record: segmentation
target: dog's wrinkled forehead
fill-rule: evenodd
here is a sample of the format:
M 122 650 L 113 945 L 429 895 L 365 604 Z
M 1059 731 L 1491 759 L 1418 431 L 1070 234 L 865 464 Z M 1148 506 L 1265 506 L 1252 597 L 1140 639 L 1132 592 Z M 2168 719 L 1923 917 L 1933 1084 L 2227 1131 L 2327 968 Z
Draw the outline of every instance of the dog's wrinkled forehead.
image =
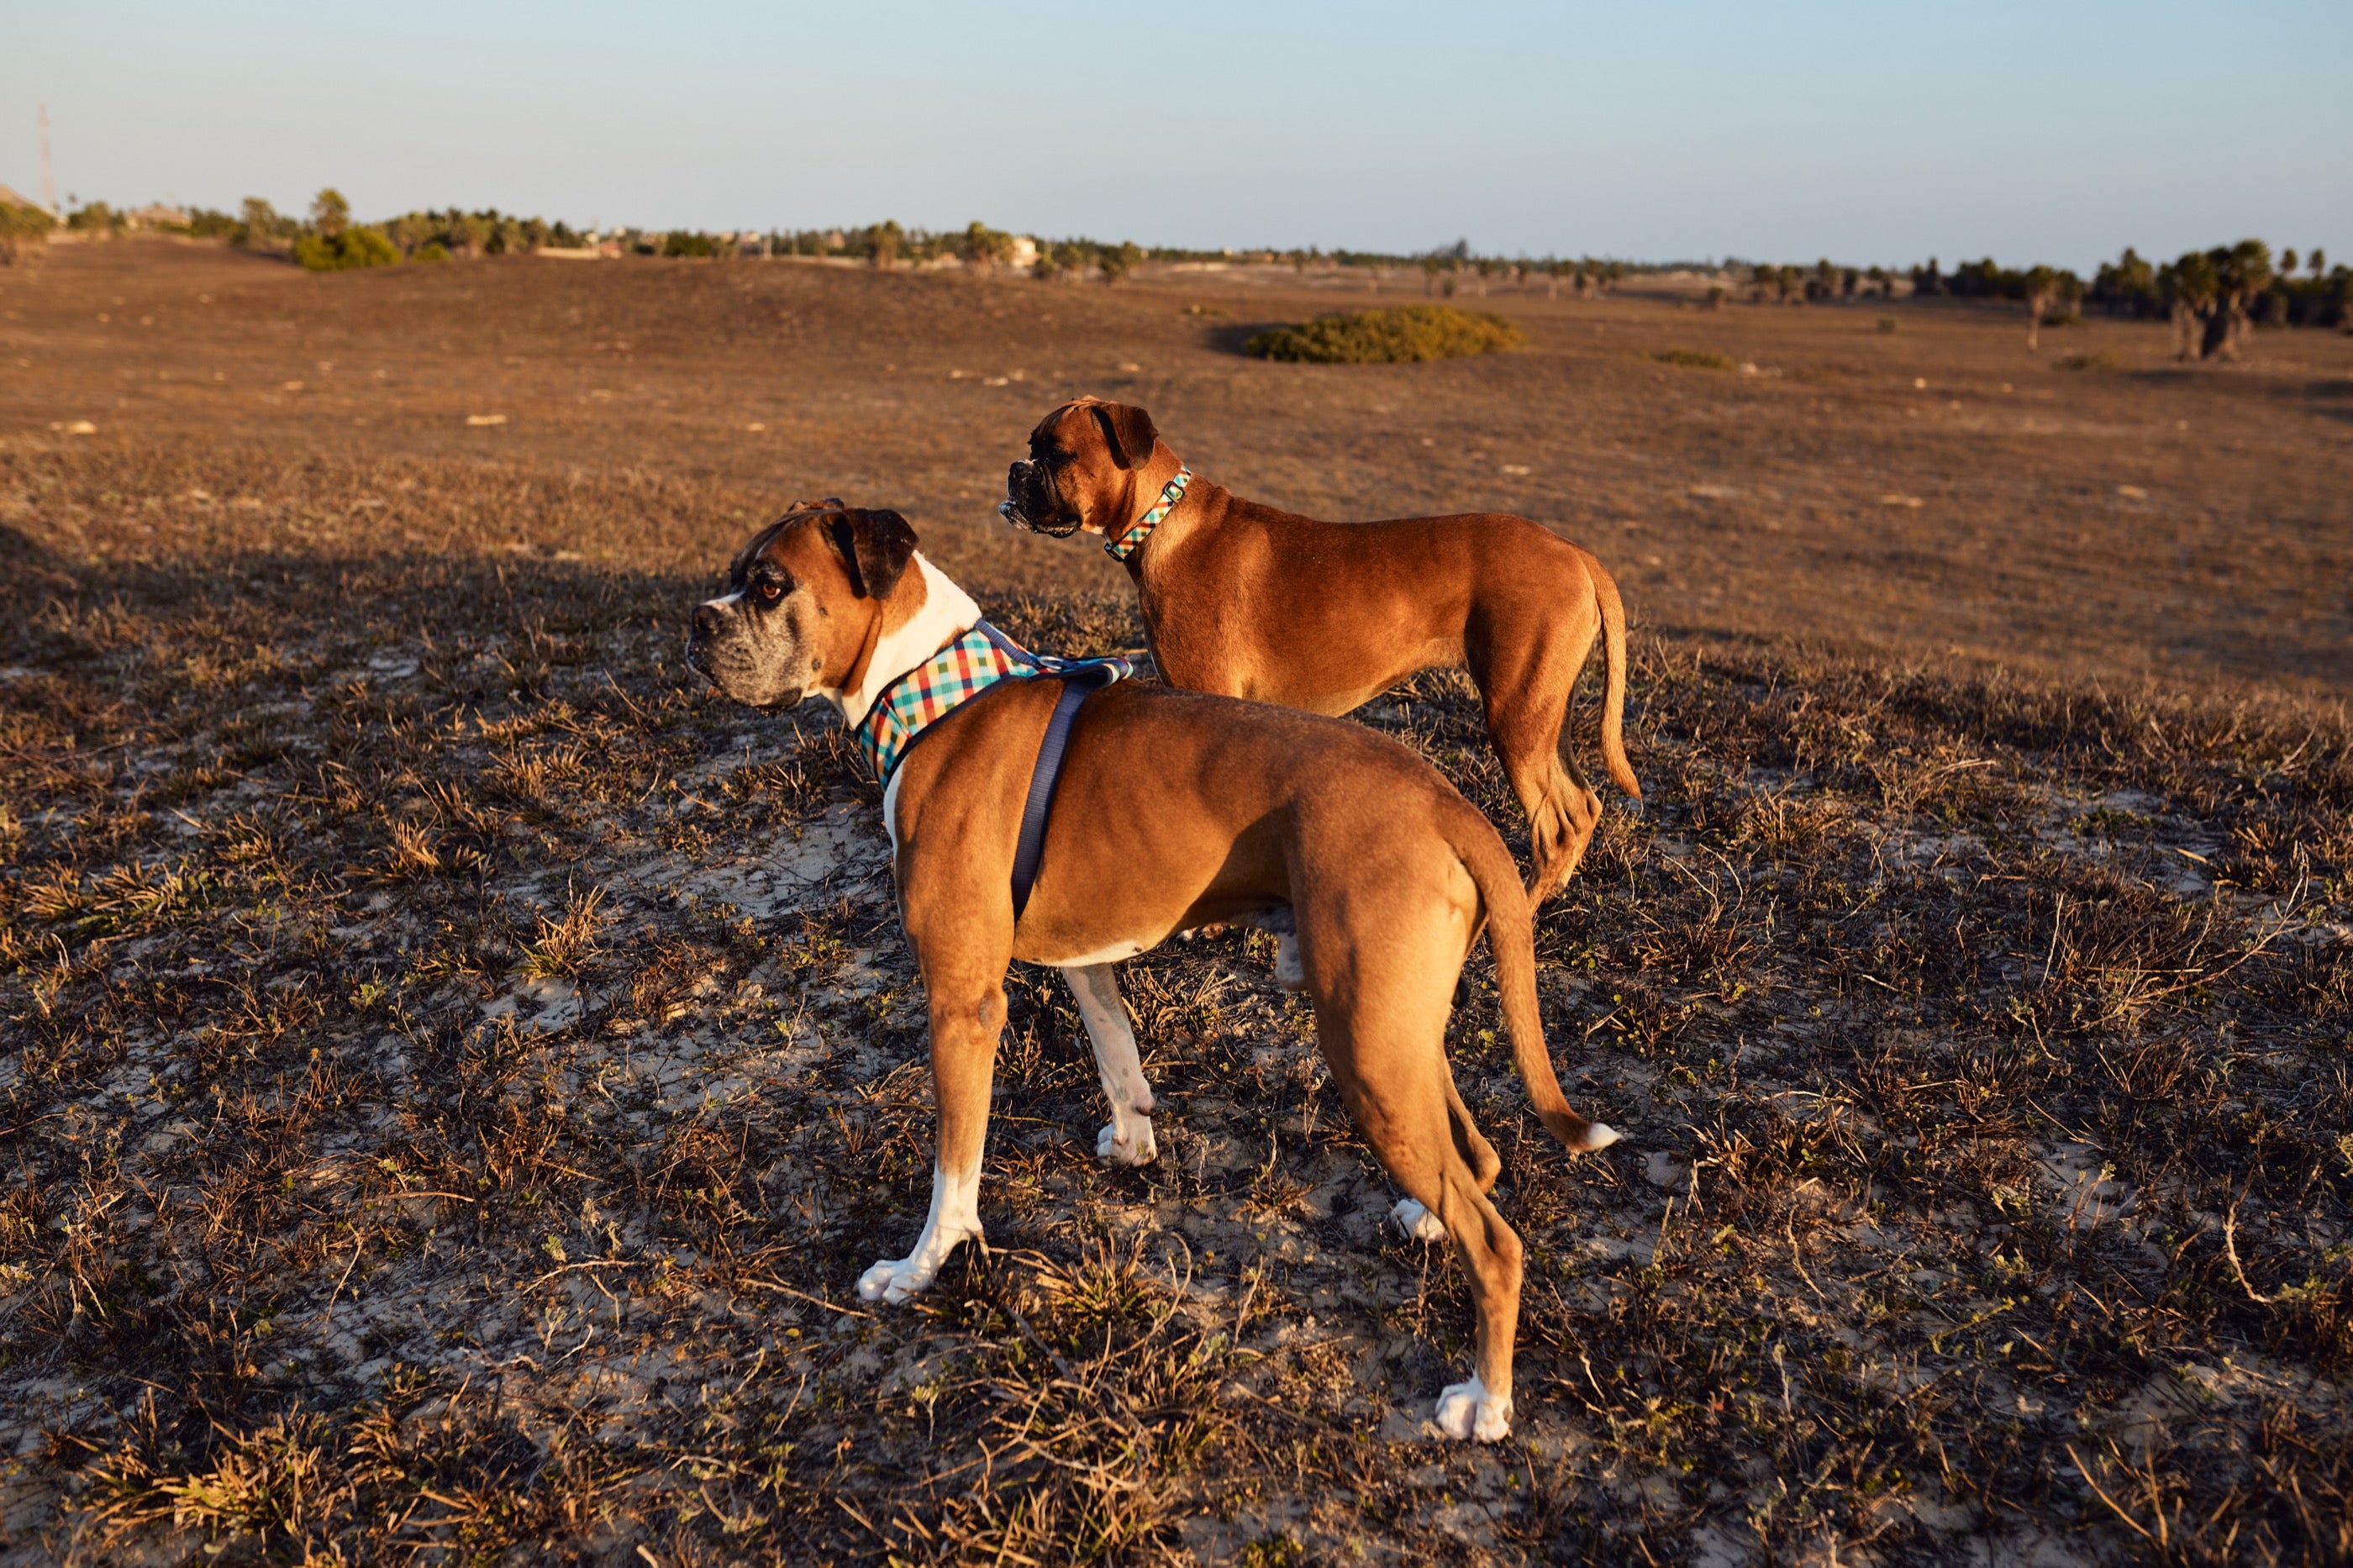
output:
M 796 500 L 788 505 L 781 517 L 760 531 L 733 558 L 728 571 L 728 580 L 732 587 L 741 588 L 756 563 L 784 543 L 796 524 L 846 511 L 846 505 L 839 498 Z
M 1067 404 L 1049 413 L 1034 428 L 1029 437 L 1029 447 L 1032 458 L 1039 461 L 1065 461 L 1077 455 L 1092 425 L 1084 423 L 1075 426 L 1070 423 L 1075 416 L 1083 417 L 1089 405 L 1084 399 Z
M 777 543 L 796 518 L 788 516 L 766 526 L 735 555 L 729 566 L 727 576 L 731 587 L 742 588 L 755 563 Z

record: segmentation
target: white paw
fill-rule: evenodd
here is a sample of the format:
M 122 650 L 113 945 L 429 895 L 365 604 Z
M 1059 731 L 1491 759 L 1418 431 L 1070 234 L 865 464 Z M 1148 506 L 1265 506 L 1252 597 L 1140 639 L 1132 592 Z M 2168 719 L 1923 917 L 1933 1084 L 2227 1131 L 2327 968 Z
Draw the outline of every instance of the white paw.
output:
M 1435 1422 L 1447 1436 L 1457 1440 L 1497 1441 L 1509 1435 L 1513 1407 L 1508 1395 L 1499 1399 L 1491 1395 L 1476 1374 L 1469 1382 L 1445 1387 L 1438 1399 Z
M 936 1274 L 936 1267 L 925 1267 L 919 1258 L 878 1261 L 862 1275 L 858 1287 L 860 1299 L 870 1302 L 879 1300 L 896 1305 L 928 1288 Z
M 1582 1148 L 1587 1152 L 1596 1152 L 1608 1147 L 1620 1140 L 1621 1134 L 1605 1123 L 1598 1121 L 1588 1122 Z
M 1274 978 L 1279 988 L 1297 993 L 1305 990 L 1306 983 L 1296 934 L 1285 933 L 1278 935 L 1274 971 Z
M 1447 1239 L 1447 1232 L 1441 1220 L 1419 1201 L 1404 1197 L 1392 1207 L 1391 1218 L 1407 1237 L 1428 1244 L 1438 1244 Z
M 1108 1124 L 1098 1132 L 1097 1157 L 1110 1163 L 1133 1167 L 1148 1164 L 1156 1159 L 1157 1150 L 1153 1126 L 1148 1117 L 1139 1117 L 1131 1128 L 1129 1136 L 1122 1137 L 1118 1123 Z

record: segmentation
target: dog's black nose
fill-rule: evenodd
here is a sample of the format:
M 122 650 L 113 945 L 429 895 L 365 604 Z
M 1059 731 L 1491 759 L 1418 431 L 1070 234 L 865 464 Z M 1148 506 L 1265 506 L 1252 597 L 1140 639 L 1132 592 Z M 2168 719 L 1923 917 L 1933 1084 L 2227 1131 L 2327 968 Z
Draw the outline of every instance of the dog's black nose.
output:
M 706 603 L 697 606 L 691 620 L 692 635 L 699 639 L 716 637 L 721 627 L 720 613 L 712 605 Z

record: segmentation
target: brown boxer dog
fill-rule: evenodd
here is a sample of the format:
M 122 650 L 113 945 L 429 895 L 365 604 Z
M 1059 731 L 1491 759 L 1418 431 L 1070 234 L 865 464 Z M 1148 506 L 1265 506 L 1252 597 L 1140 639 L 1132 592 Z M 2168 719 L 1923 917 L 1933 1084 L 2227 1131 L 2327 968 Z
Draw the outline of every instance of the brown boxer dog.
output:
M 1563 740 L 1569 700 L 1598 635 L 1606 668 L 1599 746 L 1611 780 L 1639 803 L 1641 792 L 1622 749 L 1626 623 L 1616 584 L 1593 554 L 1526 519 L 1492 512 L 1335 525 L 1250 501 L 1197 476 L 1124 563 L 1136 584 L 1151 650 L 1161 678 L 1179 687 L 1344 715 L 1423 668 L 1464 665 L 1481 690 L 1490 739 L 1530 820 L 1534 864 L 1526 891 L 1535 905 L 1557 891 L 1577 867 L 1601 808 Z M 1085 397 L 1050 412 L 1030 435 L 1030 457 L 1011 466 L 1003 513 L 1016 526 L 1059 538 L 1084 530 L 1117 542 L 1153 509 L 1183 467 L 1143 408 Z
M 1490 824 L 1412 751 L 1362 727 L 1271 707 L 1126 681 L 1089 697 L 1071 732 L 1038 877 L 1018 921 L 1008 886 L 1023 806 L 1060 682 L 1011 679 L 987 688 L 930 723 L 890 773 L 882 802 L 902 920 L 926 992 L 939 1127 L 930 1215 L 910 1256 L 874 1264 L 859 1284 L 862 1298 L 895 1302 L 926 1288 L 957 1243 L 983 1237 L 976 1198 L 995 1058 L 1007 1012 L 1003 978 L 1013 959 L 1062 968 L 1071 979 L 1113 1105 L 1098 1153 L 1131 1164 L 1152 1160 L 1151 1096 L 1108 965 L 1204 923 L 1252 922 L 1287 932 L 1335 1089 L 1377 1157 L 1409 1196 L 1399 1217 L 1428 1238 L 1452 1237 L 1479 1314 L 1475 1375 L 1441 1392 L 1436 1420 L 1451 1436 L 1492 1440 L 1506 1434 L 1523 1247 L 1487 1196 L 1501 1165 L 1456 1093 L 1441 1041 L 1460 964 L 1484 923 L 1515 1059 L 1540 1119 L 1568 1150 L 1599 1149 L 1617 1134 L 1571 1110 L 1559 1090 L 1539 1025 L 1530 910 L 1505 847 Z M 894 684 L 976 626 L 978 607 L 914 550 L 915 535 L 895 512 L 831 507 L 795 511 L 759 533 L 732 563 L 729 592 L 693 611 L 689 659 L 731 699 L 769 710 L 821 695 L 855 725 Z

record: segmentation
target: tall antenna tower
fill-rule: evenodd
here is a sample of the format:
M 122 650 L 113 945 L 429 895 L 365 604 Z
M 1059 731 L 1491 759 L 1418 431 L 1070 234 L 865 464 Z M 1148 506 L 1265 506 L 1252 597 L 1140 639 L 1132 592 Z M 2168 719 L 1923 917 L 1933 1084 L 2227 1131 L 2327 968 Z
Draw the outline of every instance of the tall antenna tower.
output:
M 38 106 L 38 115 L 44 205 L 53 217 L 58 214 L 50 152 L 49 123 L 45 102 Z

